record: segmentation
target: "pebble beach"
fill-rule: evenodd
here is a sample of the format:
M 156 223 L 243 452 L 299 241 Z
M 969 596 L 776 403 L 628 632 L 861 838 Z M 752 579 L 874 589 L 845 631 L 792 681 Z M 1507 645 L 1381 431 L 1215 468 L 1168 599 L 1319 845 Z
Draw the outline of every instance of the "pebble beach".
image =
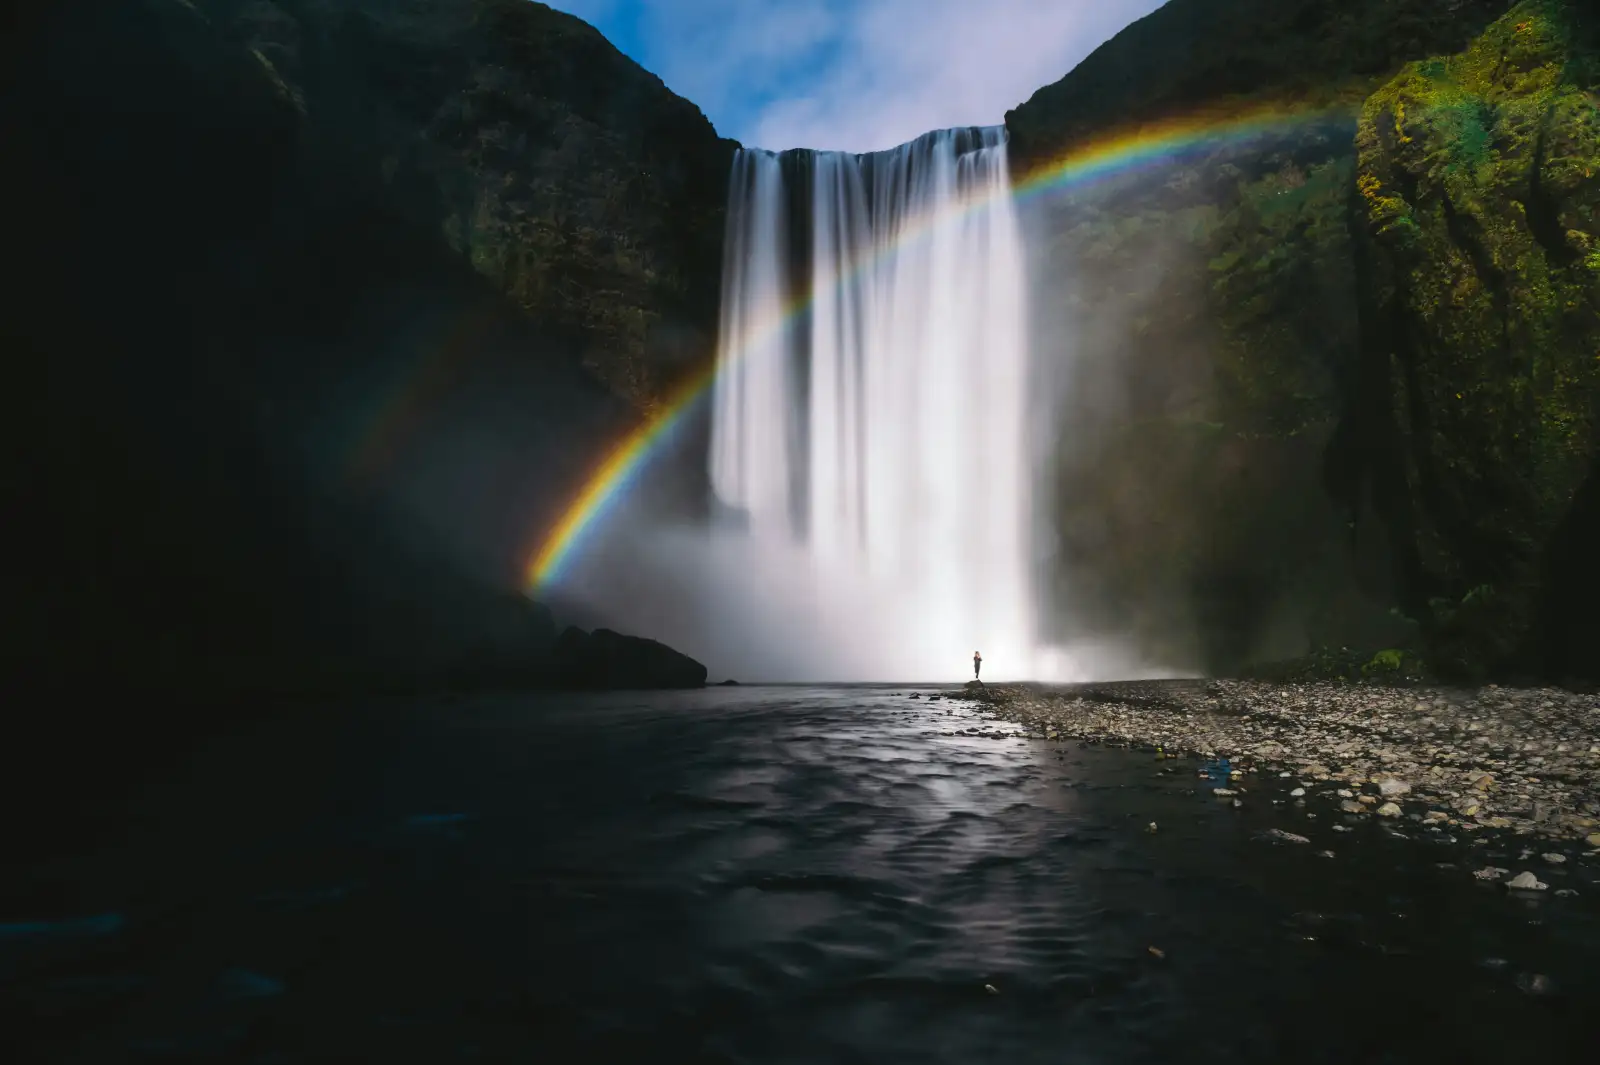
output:
M 966 701 L 1040 739 L 1147 748 L 1168 773 L 1193 773 L 1199 793 L 1233 805 L 1267 803 L 1284 808 L 1286 819 L 1348 833 L 1364 823 L 1379 823 L 1391 834 L 1471 847 L 1506 838 L 1527 868 L 1485 865 L 1473 874 L 1515 890 L 1544 891 L 1551 887 L 1542 876 L 1571 862 L 1594 863 L 1600 858 L 1600 696 L 1556 689 L 1393 687 L 1321 683 L 1295 684 L 1218 680 L 1120 683 L 1063 687 L 971 683 L 946 697 Z M 1308 837 L 1283 829 L 1280 838 L 1309 843 Z

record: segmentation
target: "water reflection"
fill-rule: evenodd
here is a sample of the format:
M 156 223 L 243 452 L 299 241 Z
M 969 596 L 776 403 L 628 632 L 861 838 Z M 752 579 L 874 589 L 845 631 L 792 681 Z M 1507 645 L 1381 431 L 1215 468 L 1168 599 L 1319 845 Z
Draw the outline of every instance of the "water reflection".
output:
M 138 836 L 16 875 L 17 897 L 44 898 L 42 884 L 75 884 L 78 914 L 0 912 L 0 956 L 11 1023 L 38 1060 L 112 1061 L 189 1054 L 241 1060 L 454 1060 L 463 1057 L 605 1061 L 1141 1062 L 1572 1061 L 1588 1034 L 1574 1003 L 1597 990 L 1594 869 L 1576 865 L 1565 874 L 1583 893 L 1522 906 L 1441 861 L 1477 857 L 1384 837 L 1329 836 L 1309 822 L 1291 822 L 1311 846 L 1263 841 L 1274 811 L 1251 795 L 1241 809 L 1205 797 L 1236 769 L 1230 759 L 1176 760 L 1028 738 L 964 705 L 908 698 L 912 690 L 771 688 L 571 700 L 499 698 L 350 717 L 328 738 L 339 772 L 311 775 L 305 736 L 284 728 L 214 750 L 189 786 L 150 795 Z M 1318 1038 L 1331 1019 L 1367 1015 L 1381 999 L 1387 1025 Z

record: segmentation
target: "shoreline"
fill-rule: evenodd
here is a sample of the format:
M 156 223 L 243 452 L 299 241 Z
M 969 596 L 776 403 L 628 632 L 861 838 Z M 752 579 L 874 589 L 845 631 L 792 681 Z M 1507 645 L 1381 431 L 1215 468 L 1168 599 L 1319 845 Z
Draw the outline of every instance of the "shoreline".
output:
M 1508 887 L 1547 888 L 1531 871 L 1600 858 L 1600 696 L 1546 688 L 1391 687 L 1225 680 L 1050 686 L 1026 684 L 969 685 L 944 697 L 978 705 L 997 718 L 1022 726 L 1032 738 L 1148 749 L 1161 762 L 1190 756 L 1214 760 L 1213 768 L 1200 770 L 1198 783 L 1235 807 L 1269 802 L 1291 816 L 1346 832 L 1362 824 L 1383 823 L 1393 835 L 1475 847 L 1500 838 L 1524 844 L 1521 872 L 1490 866 L 1476 872 L 1479 880 L 1504 880 Z

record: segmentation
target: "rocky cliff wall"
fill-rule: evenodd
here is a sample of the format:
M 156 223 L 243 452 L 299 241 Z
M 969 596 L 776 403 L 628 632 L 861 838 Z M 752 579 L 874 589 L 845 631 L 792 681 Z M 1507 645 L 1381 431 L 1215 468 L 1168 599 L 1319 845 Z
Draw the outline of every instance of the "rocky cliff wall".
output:
M 1383 412 L 1411 403 L 1388 368 L 1398 340 L 1443 329 L 1506 337 L 1489 346 L 1453 345 L 1454 368 L 1426 361 L 1457 387 L 1511 363 L 1575 369 L 1593 356 L 1582 321 L 1595 287 L 1580 265 L 1587 179 L 1567 161 L 1593 149 L 1582 32 L 1551 35 L 1542 74 L 1530 81 L 1432 94 L 1426 133 L 1403 153 L 1430 172 L 1463 170 L 1443 160 L 1490 147 L 1500 161 L 1468 180 L 1497 215 L 1519 216 L 1535 173 L 1560 196 L 1529 213 L 1505 262 L 1531 261 L 1526 300 L 1536 323 L 1509 334 L 1489 320 L 1422 305 L 1437 289 L 1397 303 L 1395 269 L 1451 277 L 1440 197 L 1424 192 L 1442 234 L 1428 257 L 1397 268 L 1392 250 L 1371 236 L 1372 184 L 1389 151 L 1368 132 L 1403 85 L 1479 62 L 1445 56 L 1487 54 L 1530 19 L 1585 20 L 1579 6 L 1490 3 L 1229 3 L 1177 0 L 1121 33 L 1066 78 L 1007 116 L 1019 165 L 1026 174 L 1094 139 L 1130 135 L 1145 120 L 1186 116 L 1194 135 L 1181 158 L 1086 188 L 1032 198 L 1026 224 L 1035 265 L 1037 355 L 1056 378 L 1052 557 L 1061 612 L 1083 626 L 1126 630 L 1172 659 L 1220 671 L 1322 645 L 1424 643 L 1442 668 L 1577 670 L 1566 651 L 1534 663 L 1517 623 L 1504 627 L 1441 621 L 1469 593 L 1521 573 L 1525 618 L 1553 611 L 1545 543 L 1569 542 L 1573 493 L 1595 451 L 1581 430 L 1587 385 L 1557 385 L 1558 372 L 1542 369 L 1551 391 L 1512 414 L 1472 413 L 1401 437 Z M 1439 524 L 1419 499 L 1451 483 L 1432 466 L 1420 473 L 1404 454 L 1460 445 L 1500 421 L 1490 438 L 1559 424 L 1564 443 L 1494 476 L 1560 486 L 1510 502 L 1502 488 L 1460 496 L 1462 509 L 1488 515 L 1510 505 L 1527 529 L 1516 565 L 1506 547 L 1474 552 L 1483 535 L 1447 518 L 1448 556 L 1478 559 L 1443 578 L 1438 563 L 1423 564 L 1421 538 Z M 1509 122 L 1535 139 L 1523 150 L 1504 142 L 1494 123 Z M 1551 267 L 1537 231 L 1561 239 Z M 1240 115 L 1258 116 L 1245 135 L 1229 124 Z M 1475 133 L 1461 117 L 1483 113 Z M 1477 147 L 1446 147 L 1458 135 Z
M 2 342 L 9 357 L 7 478 L 16 569 L 9 603 L 24 632 L 5 649 L 17 675 L 63 683 L 208 691 L 286 689 L 377 679 L 410 685 L 475 672 L 514 676 L 545 633 L 508 594 L 532 545 L 605 445 L 634 424 L 664 382 L 712 352 L 728 145 L 699 114 L 577 20 L 521 0 L 233 2 L 229 0 L 99 0 L 79 5 L 24 5 L 4 43 L 8 74 L 1 95 L 12 181 Z
M 726 185 L 735 143 L 719 137 L 700 111 L 622 54 L 587 23 L 531 0 L 192 0 L 223 38 L 248 53 L 311 130 L 354 148 L 424 225 L 437 226 L 452 247 L 523 311 L 572 337 L 582 360 L 608 387 L 642 409 L 650 407 L 675 378 L 710 358 L 715 339 Z
M 1404 569 L 1407 609 L 1425 623 L 1437 664 L 1462 674 L 1510 666 L 1535 671 L 1600 670 L 1600 636 L 1592 606 L 1567 605 L 1571 588 L 1592 582 L 1600 528 L 1581 514 L 1581 494 L 1600 468 L 1600 59 L 1592 9 L 1535 0 L 1520 4 L 1459 53 L 1412 63 L 1365 101 L 1357 137 L 1362 240 L 1368 245 L 1363 285 L 1372 324 L 1363 352 L 1361 391 L 1375 434 L 1368 463 Z M 1585 551 L 1566 546 L 1576 524 L 1594 537 Z

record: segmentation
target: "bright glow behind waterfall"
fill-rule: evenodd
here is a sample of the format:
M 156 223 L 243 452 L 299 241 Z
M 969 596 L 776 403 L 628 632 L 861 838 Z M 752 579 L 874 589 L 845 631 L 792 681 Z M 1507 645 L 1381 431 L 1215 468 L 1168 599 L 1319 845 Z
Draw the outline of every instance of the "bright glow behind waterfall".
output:
M 718 378 L 715 387 L 710 473 L 722 504 L 743 514 L 742 577 L 800 647 L 798 679 L 903 679 L 948 677 L 981 649 L 991 676 L 1022 677 L 1036 671 L 1028 539 L 1031 475 L 1025 423 L 1027 354 L 1022 247 L 1010 187 L 1002 128 L 935 131 L 894 150 L 869 154 L 739 152 L 731 185 Z

